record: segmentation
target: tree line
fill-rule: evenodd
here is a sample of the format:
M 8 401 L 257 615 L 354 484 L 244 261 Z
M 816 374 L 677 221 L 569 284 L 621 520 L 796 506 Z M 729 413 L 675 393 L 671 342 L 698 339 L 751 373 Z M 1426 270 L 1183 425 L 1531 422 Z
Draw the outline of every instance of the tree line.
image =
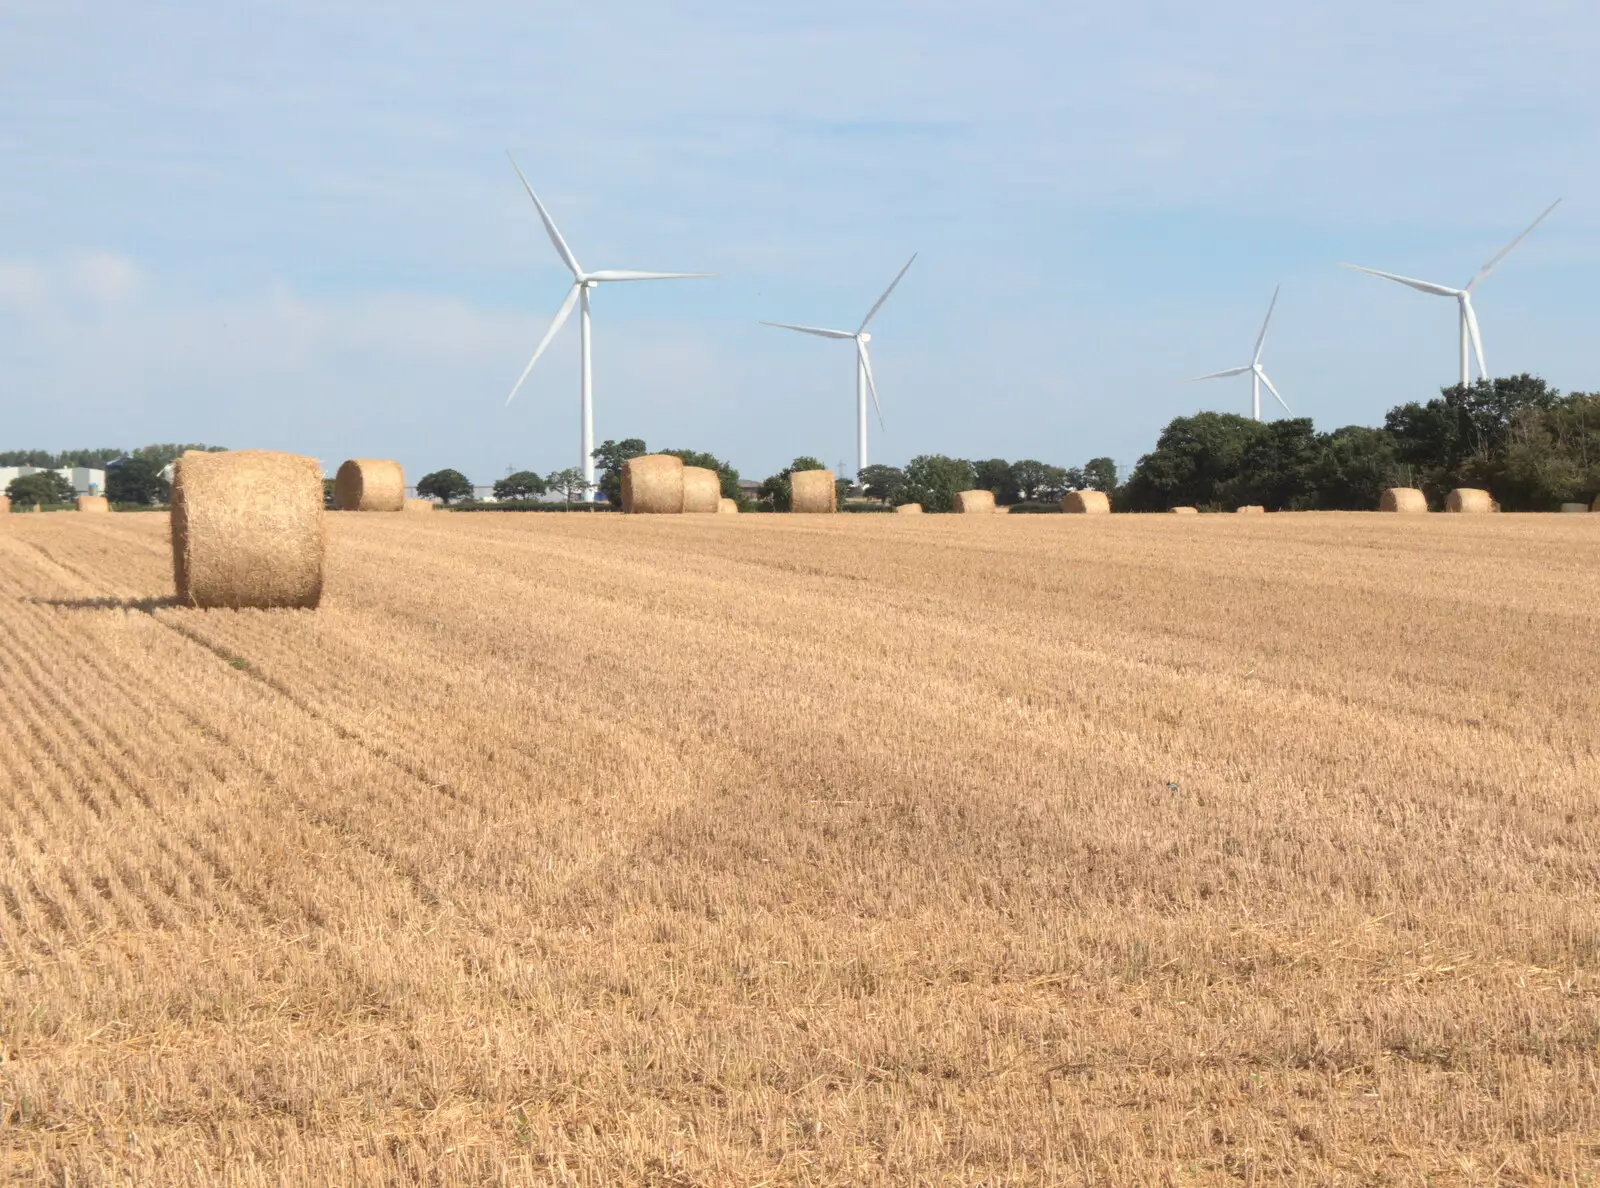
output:
M 16 478 L 9 483 L 4 492 L 15 507 L 62 505 L 72 502 L 76 493 L 66 477 L 53 472 L 58 469 L 75 468 L 104 469 L 106 476 L 104 495 L 114 504 L 147 505 L 166 503 L 170 497 L 170 486 L 160 473 L 187 450 L 216 452 L 225 448 L 196 443 L 157 443 L 127 451 L 111 448 L 63 451 L 58 453 L 39 450 L 0 451 L 0 467 L 39 467 L 41 472 Z

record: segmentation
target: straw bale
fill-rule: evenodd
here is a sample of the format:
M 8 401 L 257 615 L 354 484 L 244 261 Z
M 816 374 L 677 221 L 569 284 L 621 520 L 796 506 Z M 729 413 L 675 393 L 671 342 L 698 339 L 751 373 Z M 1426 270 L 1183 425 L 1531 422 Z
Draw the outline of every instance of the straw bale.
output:
M 1261 505 L 1246 505 L 1236 508 L 1236 514 L 1265 514 L 1265 508 Z
M 111 509 L 107 498 L 103 496 L 78 496 L 76 500 L 76 510 L 80 512 L 95 513 L 109 513 Z
M 1168 514 L 1189 515 L 1194 515 L 1198 514 L 1197 508 L 1190 506 L 1176 506 L 1168 509 Z
M 195 607 L 316 607 L 322 591 L 325 537 L 321 467 L 315 459 L 272 451 L 188 452 L 175 463 L 171 498 L 171 534 L 178 601 Z
M 1110 510 L 1109 499 L 1105 492 L 1094 490 L 1079 490 L 1066 493 L 1061 500 L 1061 509 L 1063 513 L 1076 514 L 1109 514 Z
M 1562 504 L 1560 509 L 1562 513 L 1587 513 L 1589 509 L 1588 505 L 1580 502 L 1567 502 Z
M 993 514 L 996 508 L 993 491 L 975 489 L 957 492 L 955 496 L 954 511 L 959 514 Z
M 684 465 L 682 459 L 672 455 L 641 455 L 627 460 L 624 464 L 621 485 L 623 512 L 631 514 L 680 514 L 684 509 Z
M 334 505 L 338 510 L 397 512 L 405 507 L 405 483 L 403 471 L 398 462 L 384 459 L 357 458 L 347 460 L 340 465 L 335 478 Z
M 999 505 L 997 504 L 995 508 L 995 514 L 1010 514 L 1012 509 L 1010 505 Z
M 836 492 L 834 475 L 831 470 L 794 471 L 791 476 L 791 513 L 836 513 Z
M 434 511 L 434 504 L 432 500 L 423 498 L 408 498 L 404 500 L 403 511 L 422 513 Z
M 6 496 L 0 493 L 0 514 L 9 514 L 11 509 L 11 500 Z
M 737 501 L 731 498 L 723 497 L 719 499 L 718 513 L 723 514 L 738 514 L 740 510 Z
M 920 503 L 908 503 L 897 506 L 894 510 L 898 514 L 923 514 L 924 509 Z
M 1492 509 L 1492 501 L 1488 492 L 1480 489 L 1459 488 L 1452 491 L 1447 498 L 1445 510 L 1450 513 L 1473 514 L 1489 513 Z
M 1400 513 L 1424 513 L 1428 511 L 1427 500 L 1422 491 L 1413 488 L 1393 487 L 1385 490 L 1381 495 L 1379 510 L 1383 512 Z
M 683 471 L 683 493 L 682 512 L 687 513 L 716 513 L 720 510 L 721 492 L 721 480 L 717 471 L 708 468 L 684 466 Z
M 1600 495 L 1597 495 L 1591 508 L 1591 511 L 1600 512 Z

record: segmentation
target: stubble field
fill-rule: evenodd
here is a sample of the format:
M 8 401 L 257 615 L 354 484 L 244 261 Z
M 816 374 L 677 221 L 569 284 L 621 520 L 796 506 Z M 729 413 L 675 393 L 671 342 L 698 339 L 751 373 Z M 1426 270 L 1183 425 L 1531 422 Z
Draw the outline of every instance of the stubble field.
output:
M 643 517 L 518 515 L 332 516 L 328 592 L 319 612 L 198 612 L 173 606 L 165 516 L 6 516 L 0 531 L 0 1180 L 117 1184 L 1592 1183 L 1600 1162 L 1600 517 Z

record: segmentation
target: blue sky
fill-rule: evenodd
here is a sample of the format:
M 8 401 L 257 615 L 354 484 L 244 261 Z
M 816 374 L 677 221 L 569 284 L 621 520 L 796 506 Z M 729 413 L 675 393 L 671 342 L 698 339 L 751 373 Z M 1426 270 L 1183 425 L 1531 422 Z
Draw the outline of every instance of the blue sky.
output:
M 1484 285 L 1476 300 L 1492 373 L 1534 370 L 1562 388 L 1600 388 L 1596 301 L 1600 10 L 1556 0 L 1202 4 L 1139 0 L 1113 5 L 990 3 L 637 4 L 195 3 L 0 0 L 0 448 L 82 446 L 180 439 L 293 450 L 323 458 L 396 456 L 412 475 L 451 465 L 486 483 L 512 466 L 549 470 L 577 462 L 576 323 L 558 338 L 509 410 L 504 398 L 566 291 L 565 275 L 503 155 L 512 149 L 586 267 L 717 271 L 717 280 L 604 287 L 595 301 L 596 437 L 644 436 L 654 448 L 708 448 L 759 478 L 801 452 L 853 464 L 853 363 L 849 346 L 763 328 L 761 318 L 853 327 L 913 249 L 922 255 L 874 325 L 873 360 L 889 426 L 873 433 L 873 459 L 898 463 L 919 452 L 1132 463 L 1172 416 L 1204 407 L 1247 411 L 1248 380 L 1184 386 L 1181 378 L 1244 363 L 1275 283 L 1284 288 L 1264 362 L 1291 405 L 1323 426 L 1378 422 L 1390 404 L 1428 396 L 1454 377 L 1454 304 L 1334 267 L 1342 259 L 1458 285 L 1556 196 L 1566 202 Z

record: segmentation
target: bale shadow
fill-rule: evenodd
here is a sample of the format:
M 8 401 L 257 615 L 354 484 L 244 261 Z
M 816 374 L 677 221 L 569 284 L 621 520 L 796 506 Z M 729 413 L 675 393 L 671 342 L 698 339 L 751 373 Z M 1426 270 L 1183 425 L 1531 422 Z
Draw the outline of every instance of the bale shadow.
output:
M 159 609 L 175 608 L 184 605 L 174 596 L 139 598 L 135 599 L 101 596 L 82 598 L 50 598 L 30 597 L 24 600 L 31 604 L 58 609 L 75 610 L 130 610 L 151 615 Z

